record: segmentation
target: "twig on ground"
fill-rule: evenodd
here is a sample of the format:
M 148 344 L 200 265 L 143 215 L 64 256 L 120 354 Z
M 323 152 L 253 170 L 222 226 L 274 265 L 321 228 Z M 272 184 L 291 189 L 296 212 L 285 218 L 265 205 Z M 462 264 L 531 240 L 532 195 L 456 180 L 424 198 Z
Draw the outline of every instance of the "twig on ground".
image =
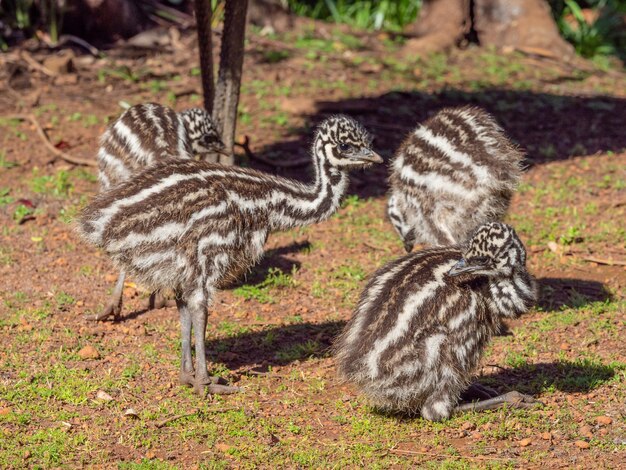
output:
M 27 51 L 23 50 L 20 54 L 20 58 L 25 62 L 32 68 L 43 73 L 48 76 L 52 77 L 56 77 L 56 74 L 40 63 L 33 58 Z
M 193 412 L 176 415 L 161 421 L 155 424 L 155 428 L 161 428 L 174 421 L 187 417 L 193 416 L 199 413 L 221 413 L 229 411 L 238 410 L 240 407 L 227 407 L 223 408 L 219 408 L 202 410 L 199 409 Z
M 244 138 L 244 142 L 242 143 L 235 142 L 234 146 L 235 145 L 242 148 L 244 152 L 249 159 L 253 159 L 261 162 L 267 165 L 277 168 L 293 168 L 307 165 L 311 163 L 311 159 L 307 157 L 306 159 L 304 158 L 296 160 L 281 162 L 274 161 L 259 155 L 254 154 L 251 150 L 249 146 L 249 137 L 246 135 Z
M 86 41 L 76 36 L 65 34 L 61 36 L 59 43 L 55 46 L 57 47 L 61 46 L 68 42 L 73 43 L 81 47 L 90 53 L 93 57 L 98 57 L 101 55 L 101 51 L 97 48 Z
M 623 200 L 614 201 L 607 204 L 603 204 L 601 205 L 611 207 L 615 208 L 620 207 L 626 205 L 626 199 L 621 199 Z
M 252 375 L 270 378 L 291 378 L 288 376 L 283 374 L 279 374 L 271 372 L 262 372 L 251 370 L 246 370 L 241 372 L 242 375 Z
M 175 97 L 178 98 L 190 95 L 196 94 L 200 94 L 199 90 L 195 87 L 190 87 L 192 88 L 185 88 L 174 92 Z
M 292 52 L 296 52 L 300 50 L 296 47 L 281 41 L 274 40 L 269 38 L 256 35 L 251 35 L 249 40 L 252 45 L 257 44 L 266 47 L 270 47 L 287 50 Z
M 452 458 L 456 459 L 460 459 L 492 461 L 511 461 L 511 458 L 500 457 L 496 457 L 481 455 L 476 456 L 462 455 L 458 455 L 425 451 L 416 451 L 410 450 L 398 449 L 396 444 L 390 448 L 385 450 L 386 454 L 388 452 L 399 454 L 410 455 L 419 455 L 431 457 L 439 459 L 448 459 Z
M 370 248 L 380 251 L 389 252 L 389 250 L 390 249 L 377 246 L 374 245 L 367 242 L 363 242 L 363 245 Z
M 34 115 L 28 114 L 15 114 L 11 115 L 6 115 L 0 116 L 1 118 L 10 119 L 14 119 L 22 121 L 30 121 L 35 127 L 39 136 L 48 150 L 54 154 L 55 156 L 75 165 L 81 165 L 94 167 L 98 164 L 93 160 L 87 160 L 71 156 L 54 146 L 48 137 L 45 131 Z
M 601 258 L 591 257 L 582 257 L 581 260 L 590 262 L 594 262 L 598 264 L 606 265 L 611 266 L 626 266 L 626 261 L 620 260 L 605 259 Z

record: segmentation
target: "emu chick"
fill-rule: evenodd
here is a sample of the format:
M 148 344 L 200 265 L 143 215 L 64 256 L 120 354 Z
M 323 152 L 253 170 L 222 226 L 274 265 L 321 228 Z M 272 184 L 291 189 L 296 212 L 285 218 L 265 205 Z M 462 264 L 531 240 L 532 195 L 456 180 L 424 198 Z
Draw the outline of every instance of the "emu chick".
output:
M 379 408 L 420 414 L 426 419 L 439 420 L 447 418 L 453 413 L 461 395 L 470 383 L 470 376 L 491 336 L 497 331 L 503 317 L 514 318 L 527 311 L 536 300 L 535 282 L 525 269 L 525 249 L 512 228 L 499 222 L 480 226 L 466 247 L 457 246 L 430 249 L 410 254 L 389 263 L 374 274 L 363 291 L 353 317 L 334 346 L 340 376 L 356 384 Z
M 462 243 L 479 225 L 492 221 L 500 221 L 505 215 L 520 176 L 523 154 L 510 141 L 491 115 L 479 108 L 466 106 L 441 110 L 410 134 L 397 151 L 391 166 L 388 216 L 403 242 L 407 252 L 411 251 L 415 243 L 438 246 Z

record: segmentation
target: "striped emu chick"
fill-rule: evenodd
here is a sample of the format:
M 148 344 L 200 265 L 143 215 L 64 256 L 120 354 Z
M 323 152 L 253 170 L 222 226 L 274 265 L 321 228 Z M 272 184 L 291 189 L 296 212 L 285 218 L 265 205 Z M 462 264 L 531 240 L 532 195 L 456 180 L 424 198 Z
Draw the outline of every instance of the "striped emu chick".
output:
M 388 216 L 402 240 L 407 253 L 411 251 L 415 243 L 438 246 L 462 243 L 481 224 L 502 219 L 508 209 L 513 192 L 520 177 L 523 154 L 512 144 L 491 115 L 479 108 L 465 107 L 443 109 L 409 135 L 398 150 L 391 166 Z
M 317 130 L 312 150 L 316 180 L 310 185 L 248 169 L 193 161 L 174 161 L 158 165 L 138 174 L 134 180 L 120 185 L 98 196 L 83 211 L 79 219 L 79 230 L 85 239 L 103 249 L 121 268 L 130 272 L 141 282 L 156 289 L 170 288 L 175 291 L 180 315 L 182 340 L 181 382 L 192 385 L 200 394 L 209 383 L 209 391 L 216 391 L 207 373 L 204 345 L 208 306 L 217 289 L 249 269 L 262 256 L 264 244 L 269 233 L 312 224 L 326 219 L 336 211 L 348 185 L 348 171 L 369 166 L 383 161 L 371 148 L 371 138 L 361 125 L 348 117 L 336 116 L 325 120 Z M 195 372 L 192 364 L 191 343 L 192 327 L 194 331 L 196 356 Z
M 340 376 L 356 384 L 376 406 L 389 410 L 416 413 L 429 420 L 442 420 L 459 411 L 496 408 L 505 402 L 522 407 L 532 406 L 534 398 L 513 392 L 497 397 L 488 389 L 478 386 L 471 390 L 485 401 L 457 406 L 462 394 L 470 383 L 470 376 L 491 336 L 497 331 L 502 317 L 514 318 L 528 311 L 536 299 L 536 284 L 525 268 L 525 250 L 513 229 L 505 224 L 494 222 L 483 225 L 473 234 L 466 247 L 457 246 L 433 248 L 407 255 L 391 262 L 377 271 L 366 285 L 354 314 L 337 341 L 335 351 Z
M 194 108 L 178 113 L 167 107 L 153 103 L 135 105 L 128 109 L 115 121 L 107 129 L 100 139 L 100 146 L 97 157 L 101 190 L 105 191 L 119 183 L 130 179 L 139 172 L 160 162 L 172 160 L 190 160 L 196 154 L 203 158 L 208 158 L 218 153 L 224 153 L 225 146 L 222 142 L 210 115 L 204 109 Z M 122 294 L 126 272 L 122 268 L 109 301 L 103 311 L 90 319 L 101 320 L 111 315 L 118 319 L 122 308 Z M 150 298 L 149 306 L 158 306 L 164 302 L 153 293 Z
M 97 157 L 101 189 L 106 190 L 120 182 L 128 180 L 134 175 L 148 167 L 165 160 L 192 159 L 195 154 L 203 158 L 216 153 L 224 153 L 224 147 L 211 116 L 204 109 L 194 108 L 177 113 L 170 108 L 154 103 L 147 103 L 133 106 L 127 110 L 107 128 L 100 140 L 100 146 Z

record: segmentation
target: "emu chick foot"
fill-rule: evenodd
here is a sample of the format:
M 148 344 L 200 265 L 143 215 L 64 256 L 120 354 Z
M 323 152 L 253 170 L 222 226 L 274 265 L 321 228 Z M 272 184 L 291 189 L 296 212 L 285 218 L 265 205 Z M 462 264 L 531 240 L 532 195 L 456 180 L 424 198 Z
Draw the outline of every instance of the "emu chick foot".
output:
M 484 400 L 492 398 L 496 398 L 499 394 L 496 390 L 478 383 L 472 383 L 461 395 L 461 401 L 466 402 Z
M 459 405 L 454 409 L 454 414 L 459 414 L 471 411 L 481 411 L 497 409 L 502 407 L 506 404 L 513 408 L 532 408 L 538 406 L 543 406 L 542 402 L 528 395 L 522 394 L 516 391 L 512 391 L 505 394 L 492 398 L 476 402 Z
M 226 381 L 219 377 L 213 377 L 209 376 L 203 379 L 198 380 L 194 377 L 193 372 L 180 372 L 180 384 L 193 386 L 195 393 L 201 396 L 205 396 L 206 393 L 213 394 L 224 394 L 222 395 L 238 393 L 244 390 L 241 388 L 228 385 Z
M 159 309 L 169 307 L 175 307 L 176 303 L 175 300 L 169 299 L 165 296 L 159 291 L 155 291 L 150 294 L 148 301 L 147 310 Z
M 113 299 L 99 314 L 86 316 L 85 319 L 89 321 L 101 321 L 113 315 L 114 322 L 115 321 L 119 320 L 121 312 L 121 298 L 120 301 L 116 302 Z

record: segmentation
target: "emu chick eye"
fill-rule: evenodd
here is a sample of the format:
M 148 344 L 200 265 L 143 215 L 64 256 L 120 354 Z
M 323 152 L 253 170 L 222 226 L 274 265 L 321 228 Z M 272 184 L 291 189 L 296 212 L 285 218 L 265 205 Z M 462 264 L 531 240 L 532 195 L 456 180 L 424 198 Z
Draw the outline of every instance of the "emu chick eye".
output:
M 341 143 L 338 145 L 338 149 L 342 152 L 345 152 L 351 149 L 353 147 L 349 144 L 345 143 Z

